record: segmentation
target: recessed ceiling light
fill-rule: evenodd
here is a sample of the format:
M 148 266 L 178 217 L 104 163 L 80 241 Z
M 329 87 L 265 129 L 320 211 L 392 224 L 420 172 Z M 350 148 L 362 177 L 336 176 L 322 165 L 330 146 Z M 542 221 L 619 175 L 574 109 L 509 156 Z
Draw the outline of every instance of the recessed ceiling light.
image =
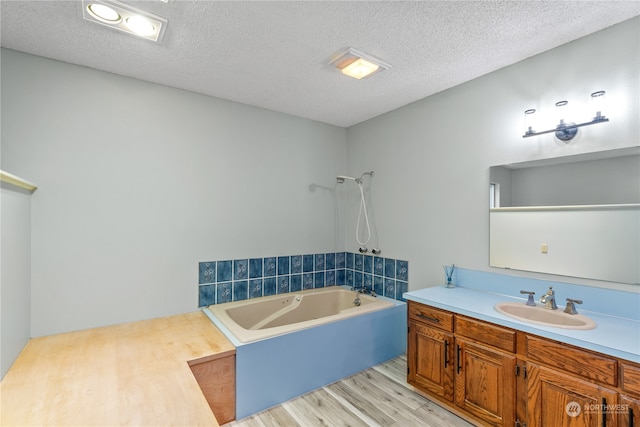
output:
M 370 77 L 392 67 L 391 65 L 381 60 L 352 48 L 347 48 L 333 56 L 329 63 L 330 64 L 341 70 L 342 73 L 353 78 L 360 79 Z
M 152 22 L 142 16 L 138 15 L 127 17 L 126 21 L 126 25 L 135 33 L 142 36 L 150 36 L 155 32 L 155 28 Z
M 96 18 L 107 22 L 112 24 L 120 22 L 122 18 L 114 9 L 102 4 L 96 3 L 91 3 L 87 7 L 88 12 L 92 14 Z
M 363 78 L 370 75 L 379 69 L 379 65 L 373 63 L 361 58 L 355 60 L 341 69 L 342 73 L 354 78 L 359 79 Z
M 138 9 L 126 4 L 113 0 L 82 0 L 83 19 L 106 26 L 156 42 L 160 42 L 164 34 L 167 23 L 166 19 Z

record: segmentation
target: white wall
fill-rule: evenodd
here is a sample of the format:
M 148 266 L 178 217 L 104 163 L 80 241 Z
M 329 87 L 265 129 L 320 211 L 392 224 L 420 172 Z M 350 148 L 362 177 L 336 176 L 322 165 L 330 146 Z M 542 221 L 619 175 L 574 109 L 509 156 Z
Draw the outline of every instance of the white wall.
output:
M 31 212 L 30 193 L 10 184 L 2 183 L 0 191 L 1 221 L 1 244 L 0 311 L 0 379 L 4 376 L 30 338 L 31 313 L 30 308 L 30 222 Z
M 410 260 L 410 290 L 442 284 L 444 280 L 443 265 L 453 263 L 465 268 L 508 273 L 504 270 L 489 268 L 489 232 L 488 187 L 490 166 L 638 145 L 640 141 L 640 17 L 631 20 L 440 93 L 348 129 L 348 172 L 353 175 L 365 170 L 375 170 L 373 208 L 380 237 L 380 247 L 384 256 Z M 523 139 L 524 127 L 523 111 L 532 107 L 542 112 L 552 109 L 555 102 L 562 99 L 587 101 L 589 94 L 597 90 L 607 90 L 609 123 L 582 128 L 569 144 L 558 142 L 552 134 Z M 638 291 L 637 287 L 597 281 L 556 277 L 548 275 L 518 272 L 523 276 Z M 347 228 L 347 250 L 358 247 Z M 348 219 L 357 215 L 357 204 L 349 205 Z
M 346 171 L 346 133 L 345 129 L 4 49 L 2 53 L 2 167 L 40 184 L 32 200 L 32 336 L 36 336 L 197 310 L 198 261 L 323 252 L 344 248 L 343 232 L 338 232 L 332 193 L 323 187 L 334 188 L 336 176 Z

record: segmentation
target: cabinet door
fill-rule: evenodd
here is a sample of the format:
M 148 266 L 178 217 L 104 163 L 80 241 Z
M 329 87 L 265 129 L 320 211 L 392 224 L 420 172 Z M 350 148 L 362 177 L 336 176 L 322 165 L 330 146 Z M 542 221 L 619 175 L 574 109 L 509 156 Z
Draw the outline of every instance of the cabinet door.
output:
M 456 405 L 491 425 L 498 426 L 511 426 L 515 425 L 516 389 L 515 362 L 516 358 L 512 355 L 485 347 L 469 341 L 456 338 L 456 364 L 455 401 Z
M 408 382 L 424 391 L 449 401 L 453 401 L 453 346 L 454 342 L 453 335 L 434 328 L 429 327 L 414 321 L 409 321 L 408 348 Z
M 617 425 L 615 411 L 610 409 L 616 407 L 617 399 L 617 393 L 589 382 L 565 375 L 559 372 L 532 364 L 528 364 L 528 426 L 549 427 L 590 427 L 613 426 Z
M 635 398 L 625 395 L 619 395 L 619 405 L 617 413 L 618 417 L 618 427 L 640 427 L 640 399 Z

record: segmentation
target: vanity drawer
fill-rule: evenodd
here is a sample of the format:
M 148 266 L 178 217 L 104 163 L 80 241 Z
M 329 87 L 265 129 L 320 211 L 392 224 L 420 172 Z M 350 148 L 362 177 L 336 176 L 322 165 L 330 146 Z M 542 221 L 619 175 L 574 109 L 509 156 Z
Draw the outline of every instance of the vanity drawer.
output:
M 531 336 L 527 336 L 527 356 L 530 361 L 539 363 L 581 376 L 587 379 L 594 380 L 608 385 L 617 386 L 617 363 L 616 359 L 608 357 L 570 346 L 552 341 Z
M 451 332 L 453 331 L 453 314 L 449 312 L 421 304 L 409 301 L 408 308 L 408 316 L 410 320 L 415 320 L 436 328 Z
M 515 352 L 516 348 L 516 332 L 512 330 L 459 315 L 455 318 L 455 327 L 456 335 L 464 336 L 474 340 L 497 348 L 509 352 Z
M 620 366 L 621 384 L 621 388 L 626 391 L 632 393 L 640 395 L 640 366 L 625 363 L 621 363 Z

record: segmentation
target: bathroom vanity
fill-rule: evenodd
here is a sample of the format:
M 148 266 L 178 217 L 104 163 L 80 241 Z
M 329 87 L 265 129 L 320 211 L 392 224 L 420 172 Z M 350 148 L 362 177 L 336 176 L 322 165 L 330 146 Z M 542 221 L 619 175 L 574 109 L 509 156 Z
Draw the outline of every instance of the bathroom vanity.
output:
M 519 301 L 501 294 L 485 292 L 475 289 L 434 287 L 407 293 L 408 305 L 408 383 L 454 412 L 476 423 L 495 426 L 636 426 L 640 425 L 640 365 L 639 360 L 640 332 L 638 320 L 588 313 L 598 325 L 593 330 L 573 330 L 537 325 L 512 319 L 494 310 L 495 304 L 508 300 Z

